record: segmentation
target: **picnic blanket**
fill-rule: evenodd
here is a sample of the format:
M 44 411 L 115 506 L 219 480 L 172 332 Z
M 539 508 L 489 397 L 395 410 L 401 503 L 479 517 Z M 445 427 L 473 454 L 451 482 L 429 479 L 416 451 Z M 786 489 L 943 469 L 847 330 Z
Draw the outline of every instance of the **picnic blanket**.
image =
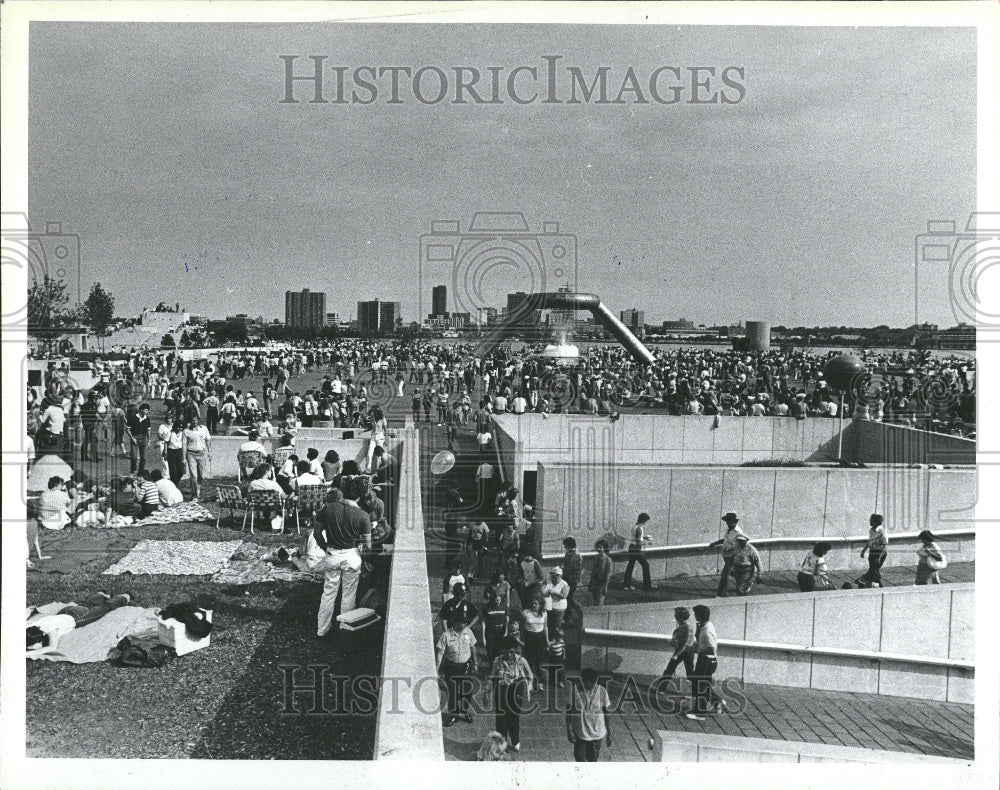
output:
M 114 532 L 107 531 L 82 535 L 61 533 L 54 537 L 44 536 L 43 551 L 51 557 L 45 561 L 32 557 L 33 567 L 28 569 L 28 573 L 58 573 L 65 574 L 85 570 L 96 571 L 100 569 L 87 567 L 99 563 L 101 568 L 111 558 L 105 555 L 116 553 L 128 547 L 133 539 Z
M 200 522 L 213 520 L 215 516 L 201 504 L 193 502 L 184 502 L 173 506 L 164 507 L 143 519 L 135 520 L 131 526 L 144 526 L 174 524 L 184 522 Z
M 95 622 L 68 632 L 61 637 L 56 645 L 26 652 L 27 658 L 32 659 L 65 662 L 79 664 L 105 661 L 121 639 L 127 636 L 146 636 L 157 631 L 156 609 L 131 606 L 124 606 L 113 610 Z M 40 612 L 47 607 L 39 607 Z
M 127 555 L 104 571 L 104 575 L 119 575 L 124 573 L 141 574 L 199 575 L 211 575 L 226 566 L 234 552 L 242 545 L 242 541 L 173 541 L 143 540 L 136 544 Z
M 232 557 L 227 566 L 216 572 L 212 578 L 213 583 L 240 585 L 263 582 L 276 581 L 294 582 L 320 580 L 322 576 L 306 569 L 302 560 L 296 556 L 285 563 L 277 564 L 266 562 L 261 558 L 274 550 L 249 542 L 244 544 Z

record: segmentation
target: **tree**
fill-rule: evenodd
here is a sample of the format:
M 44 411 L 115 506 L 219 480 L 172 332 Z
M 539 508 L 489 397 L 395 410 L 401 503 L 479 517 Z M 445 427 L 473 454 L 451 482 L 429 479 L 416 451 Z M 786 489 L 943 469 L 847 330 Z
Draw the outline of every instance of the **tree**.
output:
M 179 342 L 180 348 L 189 348 L 192 344 L 191 336 L 189 334 L 187 330 L 184 330 L 181 335 Z
M 176 342 L 171 334 L 167 333 L 163 337 L 161 341 L 161 347 L 166 348 L 176 348 Z
M 28 321 L 29 331 L 35 329 L 44 331 L 64 327 L 72 322 L 71 318 L 74 313 L 68 308 L 69 298 L 66 292 L 66 283 L 56 279 L 46 274 L 41 282 L 36 281 L 28 288 Z
M 93 285 L 84 305 L 84 316 L 91 329 L 98 335 L 104 335 L 114 316 L 114 297 L 102 288 L 101 284 L 98 282 Z

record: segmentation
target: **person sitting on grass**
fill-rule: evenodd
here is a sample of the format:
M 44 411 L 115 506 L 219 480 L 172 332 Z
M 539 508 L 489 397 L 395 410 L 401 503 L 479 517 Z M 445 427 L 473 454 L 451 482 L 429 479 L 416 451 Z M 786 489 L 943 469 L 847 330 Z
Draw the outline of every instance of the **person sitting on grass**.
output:
M 135 482 L 135 496 L 139 506 L 138 518 L 144 518 L 159 510 L 159 492 L 155 483 L 151 479 L 149 469 L 143 469 Z
M 128 478 L 116 478 L 113 482 L 106 501 L 105 524 L 111 524 L 115 515 L 131 518 L 135 517 L 139 509 L 136 502 L 134 486 Z
M 162 470 L 155 469 L 150 472 L 149 480 L 156 486 L 159 498 L 160 505 L 164 507 L 174 506 L 183 502 L 183 495 L 179 488 L 168 478 L 163 475 Z
M 66 488 L 65 480 L 58 476 L 53 476 L 48 480 L 47 489 L 40 495 L 38 503 L 38 520 L 41 527 L 53 530 L 62 530 L 70 521 L 69 511 L 71 504 L 71 500 Z

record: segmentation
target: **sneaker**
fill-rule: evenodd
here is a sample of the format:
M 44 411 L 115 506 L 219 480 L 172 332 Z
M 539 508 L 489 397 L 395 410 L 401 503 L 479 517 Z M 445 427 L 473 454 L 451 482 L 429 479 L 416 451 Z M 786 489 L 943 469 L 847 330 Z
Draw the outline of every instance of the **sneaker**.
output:
M 630 585 L 623 585 L 621 589 L 623 590 L 621 591 L 631 591 L 635 589 Z
M 715 710 L 716 713 L 721 714 L 728 712 L 728 707 L 726 701 L 721 700 L 716 703 Z
M 328 631 L 323 632 L 317 631 L 317 635 L 316 633 L 317 638 L 323 638 L 327 636 L 330 632 Z
M 685 718 L 690 720 L 703 721 L 705 720 L 705 717 L 696 714 L 691 712 L 689 712 L 684 714 Z
M 514 744 L 512 748 L 515 752 L 519 752 L 521 747 L 519 742 L 518 744 Z
M 452 716 L 446 716 L 443 722 L 443 727 L 450 727 L 456 722 L 456 718 Z
M 465 714 L 461 717 L 468 723 L 472 723 L 473 721 L 473 717 L 471 712 L 469 712 Z

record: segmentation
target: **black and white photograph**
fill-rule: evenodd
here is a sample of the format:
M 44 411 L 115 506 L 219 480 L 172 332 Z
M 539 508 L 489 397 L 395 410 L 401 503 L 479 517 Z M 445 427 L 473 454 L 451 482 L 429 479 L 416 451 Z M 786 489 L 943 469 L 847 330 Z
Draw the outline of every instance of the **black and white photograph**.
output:
M 398 786 L 427 787 L 793 786 L 995 787 L 1000 780 L 995 585 L 976 595 L 977 537 L 988 572 L 996 549 L 999 438 L 989 420 L 998 334 L 1000 17 L 998 3 L 13 3 L 2 4 L 3 550 L 2 784 L 14 788 Z M 25 609 L 24 674 L 13 627 Z

